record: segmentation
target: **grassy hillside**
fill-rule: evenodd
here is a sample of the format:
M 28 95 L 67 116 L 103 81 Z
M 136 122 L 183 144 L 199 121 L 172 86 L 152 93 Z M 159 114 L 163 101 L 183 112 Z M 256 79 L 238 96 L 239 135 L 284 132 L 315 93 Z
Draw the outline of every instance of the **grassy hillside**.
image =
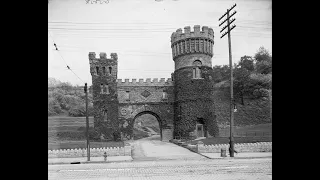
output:
M 86 128 L 86 117 L 78 117 L 56 116 L 52 117 L 48 117 L 48 150 L 59 149 L 83 148 L 86 148 L 86 138 L 85 134 Z M 92 140 L 90 140 L 90 147 L 94 148 L 105 147 L 120 147 L 124 146 L 123 142 L 95 142 Z M 89 126 L 91 130 L 93 127 L 93 117 L 89 117 Z
M 238 102 L 236 102 L 237 108 L 237 112 L 234 113 L 234 125 L 237 126 L 253 125 L 269 123 L 271 122 L 270 113 L 270 104 L 268 99 L 254 99 L 256 100 L 249 99 L 245 99 L 244 101 L 244 105 L 240 105 L 242 104 Z M 223 127 L 230 122 L 230 99 L 228 94 L 227 94 L 223 91 L 217 88 L 214 92 L 215 107 L 215 111 L 220 128 L 221 127 Z

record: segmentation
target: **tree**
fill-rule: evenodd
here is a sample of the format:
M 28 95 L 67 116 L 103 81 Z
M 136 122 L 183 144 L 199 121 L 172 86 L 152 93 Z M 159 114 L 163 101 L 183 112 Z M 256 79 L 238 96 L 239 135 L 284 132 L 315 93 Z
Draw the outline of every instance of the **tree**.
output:
M 256 54 L 255 53 L 254 57 L 256 64 L 256 71 L 257 73 L 266 74 L 272 73 L 272 58 L 270 54 L 264 47 L 260 47 Z
M 254 70 L 254 61 L 252 57 L 250 56 L 246 56 L 246 55 L 242 57 L 241 58 L 238 64 L 238 66 L 241 68 L 243 68 L 251 72 Z
M 239 66 L 235 68 L 234 73 L 234 93 L 235 98 L 240 98 L 241 100 L 241 104 L 244 105 L 244 96 L 248 94 L 248 92 L 247 85 L 249 80 L 250 72 L 248 69 L 243 66 Z
M 256 54 L 255 53 L 254 58 L 256 62 L 267 61 L 271 61 L 271 56 L 268 50 L 266 49 L 262 46 L 263 47 L 260 47 Z

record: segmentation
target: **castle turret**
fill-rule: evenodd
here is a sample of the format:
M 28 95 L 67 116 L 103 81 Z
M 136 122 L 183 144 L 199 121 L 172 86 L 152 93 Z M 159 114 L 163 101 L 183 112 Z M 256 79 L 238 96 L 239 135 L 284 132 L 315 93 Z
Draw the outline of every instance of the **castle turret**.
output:
M 212 85 L 212 79 L 213 73 L 212 64 L 214 37 L 213 29 L 206 26 L 202 26 L 202 32 L 199 25 L 195 25 L 192 32 L 190 26 L 184 27 L 184 33 L 181 28 L 177 29 L 171 36 L 171 40 L 172 56 L 175 63 L 174 79 L 175 97 L 175 135 L 188 136 L 190 133 L 197 137 L 208 136 L 218 136 L 218 129 L 214 114 L 213 90 Z
M 213 55 L 213 49 L 212 49 L 214 42 L 214 34 L 212 28 L 208 28 L 207 26 L 203 26 L 200 32 L 200 25 L 195 25 L 193 29 L 195 30 L 191 32 L 190 26 L 184 27 L 184 34 L 181 28 L 177 29 L 176 32 L 172 33 L 171 38 L 171 43 L 172 53 L 173 59 L 175 63 L 175 70 L 185 67 L 189 66 L 193 66 L 195 60 L 200 60 L 203 66 L 212 67 L 212 63 L 211 59 Z
M 105 52 L 101 52 L 97 58 L 95 52 L 89 52 L 90 72 L 92 76 L 92 84 L 94 115 L 94 127 L 99 133 L 104 134 L 109 133 L 105 127 L 112 127 L 115 131 L 118 126 L 118 109 L 117 86 L 118 59 L 118 58 L 116 53 L 111 53 L 110 58 L 107 58 L 107 54 Z

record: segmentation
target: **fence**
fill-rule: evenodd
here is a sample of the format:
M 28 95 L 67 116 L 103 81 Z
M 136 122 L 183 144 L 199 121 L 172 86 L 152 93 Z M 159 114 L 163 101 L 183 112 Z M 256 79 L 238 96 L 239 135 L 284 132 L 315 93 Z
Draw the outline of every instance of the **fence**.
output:
M 131 156 L 131 145 L 125 145 L 124 147 L 120 147 L 96 148 L 90 148 L 90 156 L 93 157 L 102 157 L 106 151 L 108 157 L 109 156 Z M 55 158 L 74 157 L 86 157 L 87 155 L 87 150 L 86 148 L 80 149 L 66 149 L 52 150 L 48 150 L 48 158 Z
M 272 132 L 252 132 L 248 131 L 250 132 L 234 132 L 233 135 L 235 137 L 272 137 Z M 220 131 L 219 134 L 220 137 L 230 137 L 230 131 Z
M 272 142 L 259 142 L 257 143 L 235 143 L 234 145 L 234 149 L 238 152 L 272 152 Z M 201 142 L 195 146 L 197 152 L 200 153 L 220 153 L 222 148 L 227 150 L 229 148 L 229 144 L 225 144 L 209 145 L 205 145 Z

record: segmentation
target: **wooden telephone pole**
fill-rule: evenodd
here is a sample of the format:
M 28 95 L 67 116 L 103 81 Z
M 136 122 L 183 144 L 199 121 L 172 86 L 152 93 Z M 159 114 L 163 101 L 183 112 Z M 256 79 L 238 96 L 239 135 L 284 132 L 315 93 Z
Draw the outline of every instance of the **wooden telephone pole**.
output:
M 87 161 L 90 161 L 90 150 L 89 135 L 89 126 L 88 111 L 88 96 L 87 87 L 87 83 L 85 83 L 84 89 L 86 100 L 86 131 L 87 147 Z
M 232 62 L 231 43 L 231 36 L 230 34 L 231 30 L 235 28 L 236 26 L 237 25 L 233 25 L 230 29 L 230 24 L 235 21 L 234 17 L 231 21 L 230 19 L 235 13 L 236 15 L 236 11 L 234 11 L 234 13 L 230 15 L 230 11 L 237 5 L 235 4 L 229 9 L 227 9 L 227 11 L 224 15 L 219 18 L 219 22 L 226 14 L 227 16 L 227 18 L 218 25 L 220 26 L 225 22 L 227 22 L 227 25 L 221 29 L 220 33 L 225 29 L 227 28 L 227 31 L 220 37 L 223 38 L 227 33 L 228 35 L 229 53 L 229 57 L 230 75 L 230 134 L 229 149 L 230 157 L 234 157 L 234 140 L 233 135 L 234 117 L 234 108 L 233 89 L 233 73 Z

